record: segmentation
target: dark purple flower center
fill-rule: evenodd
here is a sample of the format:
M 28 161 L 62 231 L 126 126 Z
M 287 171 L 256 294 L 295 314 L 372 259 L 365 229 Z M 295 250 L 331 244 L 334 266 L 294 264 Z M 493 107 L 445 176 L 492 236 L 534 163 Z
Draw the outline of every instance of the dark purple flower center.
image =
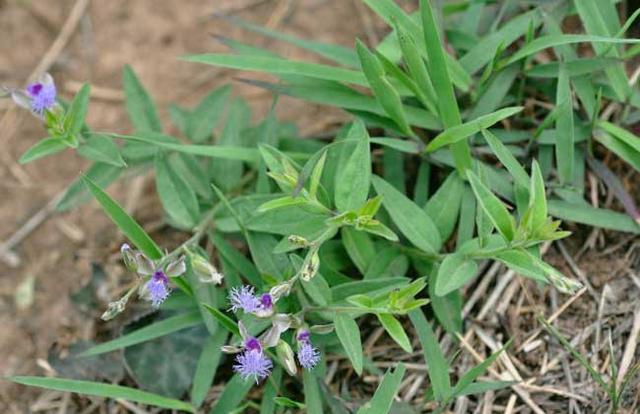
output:
M 251 337 L 245 341 L 245 346 L 246 350 L 251 351 L 261 351 L 262 347 L 258 339 L 254 337 Z
M 165 284 L 168 284 L 168 279 L 164 272 L 160 270 L 156 271 L 155 271 L 152 277 L 154 282 L 161 282 Z
M 303 330 L 298 334 L 297 339 L 300 342 L 308 342 L 310 339 L 310 332 L 306 330 Z
M 27 89 L 29 93 L 33 96 L 37 96 L 41 91 L 43 89 L 43 85 L 40 83 L 36 83 L 29 85 Z
M 273 305 L 273 303 L 271 295 L 267 293 L 268 294 L 263 294 L 260 299 L 261 306 L 265 309 L 270 309 Z

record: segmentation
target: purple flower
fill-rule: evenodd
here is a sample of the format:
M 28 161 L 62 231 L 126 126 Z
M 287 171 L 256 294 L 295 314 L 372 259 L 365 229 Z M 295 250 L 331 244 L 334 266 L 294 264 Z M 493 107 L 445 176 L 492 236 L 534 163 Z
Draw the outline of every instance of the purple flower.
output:
M 297 357 L 300 364 L 303 368 L 310 370 L 314 368 L 320 360 L 321 356 L 320 352 L 311 344 L 309 331 L 303 330 L 297 335 L 298 345 L 298 350 Z
M 170 294 L 170 290 L 168 286 L 169 280 L 165 274 L 162 270 L 158 270 L 154 272 L 154 273 L 146 284 L 146 288 L 149 294 L 149 297 L 154 307 L 159 307 Z
M 231 306 L 231 311 L 236 312 L 241 309 L 246 313 L 252 313 L 259 309 L 261 303 L 260 299 L 255 296 L 253 286 L 246 286 L 232 288 L 229 295 L 229 299 Z
M 258 339 L 254 337 L 251 337 L 246 340 L 244 345 L 245 351 L 236 357 L 236 363 L 233 367 L 234 372 L 238 373 L 244 381 L 251 378 L 255 379 L 256 383 L 269 376 L 273 365 L 272 361 L 263 353 L 261 344 Z
M 22 90 L 17 90 L 6 88 L 3 89 L 11 92 L 11 97 L 16 104 L 29 110 L 42 119 L 45 110 L 51 110 L 57 105 L 56 101 L 57 91 L 53 79 L 50 74 L 46 73 L 35 82 L 28 85 L 26 89 Z

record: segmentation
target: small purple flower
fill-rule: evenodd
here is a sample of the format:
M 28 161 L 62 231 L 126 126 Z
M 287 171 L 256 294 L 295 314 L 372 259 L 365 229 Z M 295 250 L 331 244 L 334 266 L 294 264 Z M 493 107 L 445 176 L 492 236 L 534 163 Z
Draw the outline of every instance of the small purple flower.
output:
M 260 307 L 263 309 L 271 309 L 273 306 L 273 301 L 272 296 L 268 293 L 264 293 L 260 298 Z
M 310 370 L 314 368 L 320 360 L 321 356 L 320 352 L 311 344 L 309 331 L 304 330 L 299 332 L 297 336 L 298 344 L 298 350 L 297 357 L 300 364 L 304 369 Z
M 28 85 L 26 91 L 30 99 L 30 105 L 32 112 L 42 117 L 45 110 L 51 110 L 56 104 L 57 91 L 52 78 L 49 74 L 45 74 L 38 81 Z
M 168 286 L 169 280 L 165 274 L 162 270 L 158 270 L 154 272 L 154 273 L 146 284 L 146 288 L 149 294 L 150 299 L 154 307 L 159 307 L 170 294 L 170 290 Z
M 236 363 L 233 367 L 234 372 L 238 373 L 244 381 L 253 378 L 257 383 L 264 378 L 268 377 L 273 367 L 272 361 L 263 353 L 261 344 L 258 339 L 254 337 L 251 337 L 246 340 L 244 345 L 245 351 L 236 357 Z
M 246 286 L 232 288 L 229 295 L 229 299 L 231 306 L 231 311 L 236 312 L 241 309 L 246 313 L 252 313 L 259 309 L 261 303 L 260 299 L 255 296 L 253 286 Z

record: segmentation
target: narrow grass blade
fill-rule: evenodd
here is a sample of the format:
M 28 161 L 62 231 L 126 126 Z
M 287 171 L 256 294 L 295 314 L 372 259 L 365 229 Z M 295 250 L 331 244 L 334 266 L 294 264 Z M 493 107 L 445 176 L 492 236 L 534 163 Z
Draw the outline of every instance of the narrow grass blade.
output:
M 409 312 L 409 316 L 417 332 L 419 340 L 423 348 L 423 354 L 428 366 L 428 373 L 436 400 L 441 401 L 448 401 L 452 394 L 451 385 L 449 375 L 449 366 L 445 357 L 441 350 L 432 328 L 421 309 L 416 309 Z
M 105 212 L 112 220 L 129 240 L 152 260 L 159 260 L 163 255 L 162 251 L 151 238 L 136 221 L 125 212 L 123 208 L 96 184 L 85 175 L 83 175 L 82 180 L 93 195 L 102 207 Z
M 515 107 L 509 107 L 501 109 L 468 122 L 449 127 L 433 139 L 425 148 L 425 152 L 433 152 L 447 145 L 454 144 L 465 139 L 474 134 L 490 127 L 500 121 L 522 111 L 523 107 L 517 106 Z
M 399 363 L 393 372 L 390 370 L 385 374 L 372 399 L 360 408 L 357 412 L 357 414 L 386 414 L 390 411 L 394 398 L 397 393 L 403 378 L 406 371 L 404 364 Z

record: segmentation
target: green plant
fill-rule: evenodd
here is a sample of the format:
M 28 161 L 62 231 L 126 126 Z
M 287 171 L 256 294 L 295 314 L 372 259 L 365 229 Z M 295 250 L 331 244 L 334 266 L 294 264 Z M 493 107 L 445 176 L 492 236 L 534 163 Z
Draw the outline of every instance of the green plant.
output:
M 442 411 L 458 396 L 503 388 L 513 383 L 477 381 L 500 350 L 451 384 L 449 364 L 423 311 L 427 305 L 449 334 L 462 331 L 460 289 L 478 276 L 479 263 L 495 259 L 523 276 L 572 295 L 581 287 L 542 259 L 539 246 L 570 235 L 554 218 L 639 234 L 637 209 L 617 180 L 596 158 L 606 148 L 639 170 L 640 139 L 623 127 L 638 120 L 638 92 L 624 71 L 624 61 L 638 53 L 637 40 L 621 38 L 639 13 L 635 13 L 620 27 L 613 1 L 533 1 L 522 9 L 511 2 L 465 1 L 440 7 L 423 0 L 417 13 L 407 14 L 391 0 L 363 0 L 393 28 L 388 36 L 372 49 L 357 40 L 355 50 L 303 40 L 235 20 L 237 25 L 312 51 L 340 66 L 290 61 L 265 50 L 225 39 L 236 54 L 209 54 L 184 57 L 187 61 L 274 74 L 280 82 L 244 81 L 275 92 L 345 109 L 356 117 L 329 141 L 299 138 L 295 126 L 277 121 L 272 110 L 258 126 L 251 126 L 248 105 L 238 98 L 229 104 L 229 86 L 210 92 L 195 109 L 170 106 L 171 119 L 183 136 L 165 135 L 153 102 L 131 69 L 124 68 L 124 91 L 134 131 L 128 135 L 94 131 L 83 123 L 89 89 L 85 86 L 68 107 L 62 103 L 43 115 L 51 137 L 39 142 L 21 158 L 24 163 L 71 147 L 96 163 L 67 191 L 58 208 L 69 209 L 92 194 L 135 248 L 125 247 L 122 255 L 129 269 L 140 276 L 134 288 L 110 305 L 103 318 L 117 317 L 136 291 L 152 298 L 163 318 L 85 352 L 85 358 L 158 340 L 195 327 L 206 327 L 206 333 L 191 335 L 199 356 L 186 363 L 190 374 L 171 390 L 172 400 L 120 387 L 92 384 L 86 393 L 193 411 L 200 407 L 223 359 L 219 349 L 236 354 L 236 374 L 229 379 L 211 414 L 259 407 L 264 413 L 300 409 L 313 413 L 347 410 L 320 382 L 318 375 L 325 367 L 315 347 L 347 357 L 357 375 L 373 368 L 363 353 L 359 319 L 375 319 L 403 351 L 412 352 L 411 332 L 415 331 L 429 367 L 430 389 L 424 398 L 435 400 Z M 148 169 L 155 171 L 156 187 L 168 224 L 193 236 L 167 254 L 103 189 L 124 173 L 135 174 Z M 593 172 L 612 188 L 629 214 L 592 206 L 585 201 L 585 168 L 595 165 Z M 402 365 L 387 373 L 372 399 L 357 412 L 388 413 L 405 371 Z M 80 392 L 87 384 L 56 379 L 14 378 L 19 383 Z M 577 14 L 587 33 L 566 35 L 559 30 L 563 18 Z M 281 372 L 300 377 L 306 401 L 294 400 Z M 252 385 L 270 374 L 259 403 L 243 401 Z M 137 368 L 173 362 L 140 352 L 147 360 Z M 575 46 L 590 43 L 595 55 L 583 58 Z M 215 246 L 216 258 L 208 258 L 203 243 Z M 178 401 L 191 388 L 191 405 Z M 228 315 L 227 295 L 238 320 Z M 170 283 L 179 289 L 165 301 Z M 497 12 L 499 18 L 487 25 L 486 18 Z M 406 314 L 414 327 L 407 333 Z M 225 110 L 227 122 L 217 128 Z

